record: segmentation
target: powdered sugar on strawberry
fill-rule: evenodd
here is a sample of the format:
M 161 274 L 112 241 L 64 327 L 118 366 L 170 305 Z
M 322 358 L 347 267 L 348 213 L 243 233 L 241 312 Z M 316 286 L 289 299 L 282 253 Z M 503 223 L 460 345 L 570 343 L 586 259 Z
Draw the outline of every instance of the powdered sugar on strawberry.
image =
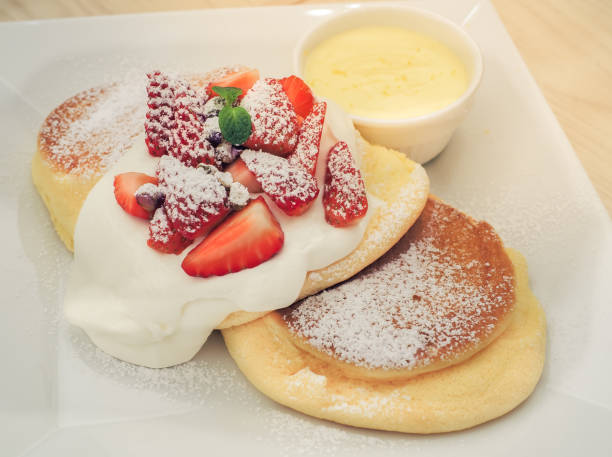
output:
M 327 106 L 326 102 L 321 102 L 314 105 L 313 109 L 305 119 L 300 129 L 297 145 L 293 153 L 288 157 L 291 164 L 302 166 L 310 175 L 315 176 L 318 157 Z
M 299 166 L 291 165 L 287 159 L 260 151 L 246 150 L 240 156 L 250 171 L 254 173 L 264 192 L 273 199 L 276 204 L 289 215 L 297 215 L 303 213 L 318 195 L 319 191 L 315 180 L 306 170 Z
M 204 138 L 203 131 L 203 126 L 198 117 L 190 108 L 193 101 L 188 92 L 183 92 L 177 95 L 177 104 L 175 112 L 175 125 L 171 132 L 171 146 L 169 151 L 171 155 L 175 157 L 185 164 L 191 166 L 196 166 L 200 163 L 215 164 L 215 151 L 213 146 Z
M 203 169 L 189 167 L 184 165 L 178 160 L 170 156 L 164 156 L 159 161 L 157 169 L 157 175 L 159 179 L 159 185 L 165 195 L 164 207 L 167 213 L 170 223 L 186 238 L 193 239 L 201 234 L 202 227 L 212 218 L 228 210 L 227 193 L 225 188 L 214 175 L 206 173 Z
M 175 103 L 174 86 L 170 81 L 167 76 L 158 72 L 147 74 L 149 80 L 147 88 L 148 100 L 148 111 L 146 115 L 145 130 L 147 136 L 145 140 L 150 154 L 154 156 L 161 156 L 167 154 L 170 146 L 170 133 L 174 127 L 175 123 L 174 112 Z
M 328 155 L 323 202 L 326 218 L 330 224 L 340 227 L 352 224 L 366 214 L 368 207 L 368 203 L 364 183 L 359 170 L 356 166 L 348 145 L 341 140 L 330 150 Z
M 191 240 L 184 237 L 171 225 L 165 210 L 162 206 L 155 211 L 152 219 L 149 224 L 149 239 L 146 241 L 148 246 L 160 252 L 170 254 L 180 254 L 185 248 L 191 244 Z
M 297 116 L 280 82 L 272 78 L 265 78 L 256 82 L 242 100 L 241 105 L 250 114 L 252 123 L 252 133 L 244 145 L 251 149 L 260 149 L 275 154 L 286 155 L 292 152 L 296 145 L 299 128 Z

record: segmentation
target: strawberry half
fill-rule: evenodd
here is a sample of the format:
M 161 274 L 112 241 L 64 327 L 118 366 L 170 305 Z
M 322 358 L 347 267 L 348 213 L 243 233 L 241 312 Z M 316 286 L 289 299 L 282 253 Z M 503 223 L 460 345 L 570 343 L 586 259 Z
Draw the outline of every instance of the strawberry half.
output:
M 207 277 L 212 276 L 220 276 L 248 268 L 252 268 L 268 260 L 280 250 L 284 243 L 284 234 L 280 225 L 271 212 L 262 196 L 251 201 L 244 209 L 230 216 L 218 226 L 197 246 L 187 254 L 182 264 L 184 271 L 191 276 Z
M 252 134 L 243 145 L 250 149 L 261 150 L 274 154 L 284 156 L 291 153 L 295 147 L 299 130 L 298 118 L 292 106 L 279 81 L 271 78 L 257 81 L 243 99 L 241 105 L 250 114 L 252 123 Z
M 300 78 L 294 75 L 280 79 L 284 91 L 287 95 L 297 115 L 302 118 L 306 118 L 313 108 L 314 100 L 313 94 L 307 84 Z
M 204 139 L 204 128 L 194 108 L 194 102 L 195 96 L 193 91 L 187 86 L 180 86 L 177 89 L 174 113 L 175 121 L 171 131 L 170 144 L 168 150 L 169 154 L 178 159 L 186 165 L 194 167 L 201 163 L 208 164 L 215 164 L 216 162 L 214 146 Z
M 170 146 L 170 139 L 171 131 L 175 123 L 174 116 L 175 102 L 174 83 L 163 73 L 158 71 L 147 74 L 148 79 L 147 92 L 148 99 L 147 103 L 148 107 L 145 124 L 145 142 L 151 155 L 158 157 L 167 154 Z
M 208 84 L 206 91 L 209 98 L 219 95 L 211 89 L 215 86 L 228 87 L 234 87 L 242 89 L 243 92 L 241 96 L 242 98 L 244 96 L 260 77 L 258 69 L 252 69 L 230 73 L 219 80 Z
M 255 175 L 263 190 L 274 202 L 280 209 L 290 216 L 297 216 L 303 214 L 311 205 L 317 197 L 319 190 L 315 179 L 305 169 L 298 165 L 293 165 L 289 163 L 288 159 L 259 151 L 246 150 L 240 155 L 247 168 Z
M 340 140 L 329 152 L 327 163 L 323 201 L 324 210 L 327 222 L 332 225 L 342 227 L 355 223 L 367 213 L 368 203 L 364 183 L 359 170 L 356 166 L 348 145 Z
M 171 226 L 164 208 L 160 207 L 155 212 L 149 226 L 149 238 L 147 241 L 148 246 L 162 253 L 179 254 L 188 246 L 193 242 L 184 237 Z
M 233 181 L 238 182 L 242 184 L 247 188 L 250 193 L 258 193 L 262 192 L 262 188 L 255 175 L 248 169 L 246 165 L 242 159 L 239 158 L 233 162 L 225 171 L 230 173 L 232 175 Z
M 311 176 L 315 176 L 320 144 L 326 112 L 327 105 L 324 101 L 314 105 L 311 111 L 302 123 L 296 147 L 294 151 L 289 157 L 289 162 L 294 165 L 301 165 Z
M 135 193 L 142 185 L 147 183 L 158 184 L 158 179 L 142 173 L 134 172 L 127 172 L 115 176 L 114 181 L 114 194 L 117 202 L 126 212 L 134 216 L 145 219 L 151 219 L 152 213 L 142 208 L 138 203 L 136 199 Z

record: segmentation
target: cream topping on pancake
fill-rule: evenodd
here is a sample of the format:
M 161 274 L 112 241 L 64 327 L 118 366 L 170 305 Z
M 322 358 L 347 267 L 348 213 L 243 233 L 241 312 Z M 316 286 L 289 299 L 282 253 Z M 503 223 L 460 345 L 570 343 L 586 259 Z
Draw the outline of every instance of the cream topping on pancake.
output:
M 276 256 L 256 267 L 223 276 L 207 278 L 194 278 L 187 276 L 180 266 L 187 251 L 178 256 L 161 254 L 147 246 L 147 224 L 128 215 L 116 204 L 113 192 L 113 177 L 120 172 L 137 171 L 152 174 L 158 160 L 147 153 L 143 140 L 139 138 L 136 143 L 96 185 L 89 195 L 81 211 L 75 233 L 75 257 L 64 305 L 65 316 L 72 323 L 84 329 L 95 343 L 108 353 L 126 361 L 152 367 L 164 367 L 188 361 L 198 351 L 214 327 L 228 315 L 236 310 L 263 311 L 286 306 L 298 297 L 308 271 L 320 269 L 351 253 L 361 241 L 372 212 L 354 226 L 338 229 L 326 224 L 320 194 L 310 210 L 300 217 L 289 217 L 269 203 L 285 233 L 285 244 Z M 351 122 L 342 111 L 329 102 L 325 129 L 350 144 L 355 155 L 360 154 Z M 322 139 L 318 168 L 324 168 L 331 139 Z
M 504 251 L 500 240 L 491 227 L 483 222 L 476 222 L 448 205 L 430 199 L 419 219 L 404 238 L 385 256 L 354 279 L 302 301 L 285 310 L 279 311 L 292 334 L 306 340 L 306 344 L 327 355 L 356 366 L 396 370 L 427 366 L 435 362 L 454 359 L 488 339 L 512 309 L 514 302 L 514 275 L 512 265 Z

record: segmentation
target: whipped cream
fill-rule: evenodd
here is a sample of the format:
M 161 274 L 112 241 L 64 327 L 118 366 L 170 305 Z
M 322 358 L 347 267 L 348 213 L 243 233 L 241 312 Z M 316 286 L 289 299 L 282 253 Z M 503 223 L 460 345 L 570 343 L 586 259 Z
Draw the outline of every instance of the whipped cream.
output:
M 190 248 L 179 255 L 162 254 L 147 246 L 148 223 L 124 212 L 115 200 L 113 190 L 114 176 L 122 172 L 136 171 L 153 175 L 158 159 L 149 155 L 142 137 L 137 138 L 133 147 L 106 173 L 89 194 L 81 210 L 76 226 L 74 238 L 75 255 L 64 304 L 64 313 L 69 322 L 82 328 L 102 350 L 120 359 L 140 365 L 157 368 L 171 366 L 188 361 L 197 353 L 215 327 L 234 311 L 266 311 L 289 306 L 297 299 L 308 272 L 322 268 L 346 256 L 356 248 L 363 236 L 372 211 L 357 224 L 346 228 L 335 228 L 325 222 L 322 199 L 327 153 L 338 139 L 347 142 L 359 166 L 361 157 L 352 123 L 336 105 L 329 100 L 318 160 L 317 177 L 320 193 L 310 210 L 300 217 L 288 217 L 264 196 L 284 231 L 286 241 L 278 254 L 256 267 L 219 277 L 201 278 L 190 277 L 181 269 L 181 263 Z

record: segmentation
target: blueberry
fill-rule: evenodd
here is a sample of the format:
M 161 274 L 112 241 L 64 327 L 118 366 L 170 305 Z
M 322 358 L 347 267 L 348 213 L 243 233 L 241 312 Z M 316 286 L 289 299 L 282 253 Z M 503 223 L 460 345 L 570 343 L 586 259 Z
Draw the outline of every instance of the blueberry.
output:
M 135 193 L 136 201 L 141 207 L 147 211 L 153 212 L 162 205 L 165 199 L 165 195 L 163 193 L 159 188 L 153 184 L 147 183 L 138 188 Z
M 207 138 L 207 139 L 213 147 L 217 147 L 223 141 L 223 137 L 220 131 L 213 131 Z

